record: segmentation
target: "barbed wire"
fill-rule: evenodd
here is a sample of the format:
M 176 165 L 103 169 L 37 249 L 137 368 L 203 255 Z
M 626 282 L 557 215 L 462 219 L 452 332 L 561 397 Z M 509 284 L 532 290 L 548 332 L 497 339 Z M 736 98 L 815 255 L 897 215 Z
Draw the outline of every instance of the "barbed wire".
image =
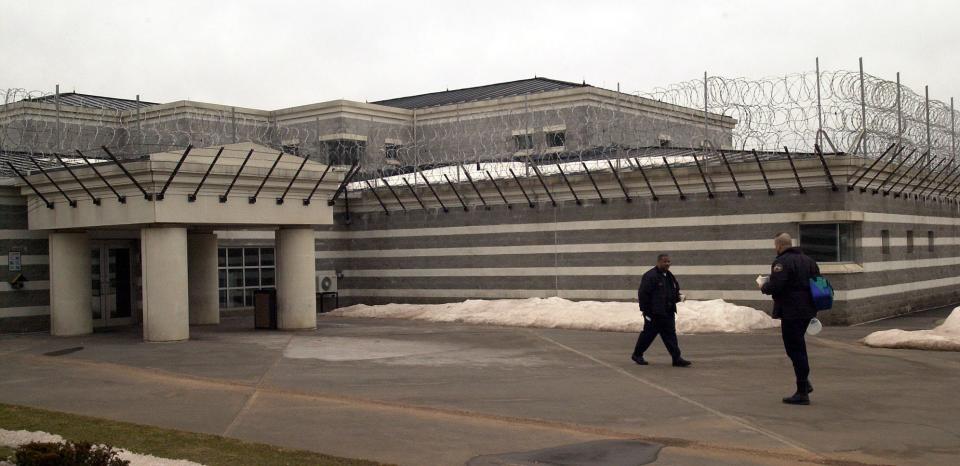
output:
M 851 71 L 824 71 L 819 74 L 820 106 L 817 105 L 817 73 L 811 71 L 764 79 L 730 78 L 711 76 L 707 78 L 707 108 L 710 112 L 723 114 L 737 119 L 738 123 L 733 133 L 734 147 L 742 149 L 772 149 L 784 147 L 801 150 L 810 148 L 822 139 L 817 137 L 821 117 L 823 133 L 842 151 L 876 154 L 891 143 L 898 142 L 927 149 L 927 99 L 906 86 L 868 74 L 863 74 L 862 89 L 860 73 Z M 955 157 L 956 149 L 954 122 L 957 115 L 946 102 L 929 100 L 930 151 L 934 156 Z M 676 84 L 638 95 L 665 102 L 700 109 L 704 109 L 704 80 L 695 80 Z M 866 115 L 866 125 L 862 124 L 864 108 Z M 900 91 L 899 111 L 897 103 L 898 87 Z M 867 142 L 865 147 L 861 145 L 864 134 Z
M 449 105 L 443 115 L 405 121 L 363 115 L 346 118 L 288 117 L 289 111 L 270 112 L 188 102 L 157 106 L 138 102 L 72 94 L 70 103 L 55 110 L 55 93 L 0 88 L 4 106 L 0 110 L 0 150 L 33 154 L 73 154 L 75 150 L 97 153 L 105 145 L 125 159 L 193 146 L 219 146 L 239 142 L 250 142 L 338 165 L 360 165 L 356 180 L 376 180 L 397 175 L 414 184 L 424 178 L 408 174 L 427 172 L 437 182 L 443 173 L 459 182 L 468 177 L 532 177 L 531 165 L 541 165 L 543 174 L 603 169 L 611 159 L 617 168 L 629 166 L 632 160 L 655 165 L 664 154 L 677 164 L 693 164 L 685 148 L 700 149 L 706 140 L 714 148 L 811 151 L 816 142 L 826 151 L 858 152 L 876 157 L 895 141 L 927 150 L 927 99 L 903 85 L 897 110 L 897 83 L 864 74 L 862 99 L 860 73 L 848 71 L 827 71 L 819 73 L 820 106 L 817 105 L 817 73 L 808 72 L 761 79 L 706 77 L 706 97 L 703 79 L 682 82 L 636 96 L 692 109 L 682 118 L 637 106 L 636 97 L 625 95 L 591 104 L 539 105 L 532 96 L 512 98 L 509 105 L 491 106 L 482 111 L 461 104 Z M 930 152 L 936 157 L 955 157 L 954 121 L 956 115 L 946 103 L 929 100 Z M 708 112 L 737 119 L 735 128 L 721 128 L 715 115 L 702 122 L 704 103 Z M 17 102 L 41 104 L 25 107 Z

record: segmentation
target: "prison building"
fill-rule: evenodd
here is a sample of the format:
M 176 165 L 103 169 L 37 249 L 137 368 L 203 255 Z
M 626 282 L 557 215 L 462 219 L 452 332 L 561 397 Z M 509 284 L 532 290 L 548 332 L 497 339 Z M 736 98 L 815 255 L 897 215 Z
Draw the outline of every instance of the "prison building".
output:
M 573 300 L 635 300 L 639 278 L 661 252 L 671 253 L 684 293 L 691 299 L 722 299 L 770 311 L 771 301 L 756 290 L 755 275 L 769 273 L 775 233 L 788 232 L 817 260 L 837 291 L 835 308 L 824 316 L 827 323 L 850 324 L 956 302 L 960 253 L 955 173 L 892 147 L 882 154 L 845 154 L 835 150 L 798 153 L 738 151 L 730 147 L 734 119 L 580 84 L 540 78 L 368 103 L 335 101 L 270 112 L 192 102 L 157 104 L 122 100 L 109 107 L 92 99 L 43 98 L 6 105 L 0 113 L 4 133 L 23 135 L 14 145 L 7 136 L 0 179 L 0 332 L 49 331 L 58 335 L 82 334 L 102 325 L 141 325 L 148 342 L 187 339 L 190 324 L 216 324 L 222 314 L 250 309 L 257 289 L 277 290 L 279 328 L 311 328 L 334 292 L 341 305 L 561 296 Z

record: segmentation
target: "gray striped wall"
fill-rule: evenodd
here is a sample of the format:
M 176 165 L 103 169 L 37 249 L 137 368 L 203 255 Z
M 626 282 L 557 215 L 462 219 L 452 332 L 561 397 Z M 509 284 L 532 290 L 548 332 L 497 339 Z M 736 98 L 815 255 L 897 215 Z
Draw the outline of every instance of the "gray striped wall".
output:
M 8 187 L 0 187 L 0 333 L 15 333 L 48 330 L 49 323 L 48 247 L 45 233 L 27 231 L 27 210 L 23 198 L 19 197 L 13 189 Z M 22 274 L 28 280 L 22 289 L 12 289 L 8 282 L 18 273 L 8 271 L 7 255 L 11 251 L 21 252 Z
M 688 200 L 680 200 L 666 173 L 649 173 L 660 198 L 654 202 L 631 173 L 621 173 L 631 192 L 642 194 L 627 203 L 609 174 L 595 174 L 607 202 L 602 204 L 584 179 L 572 179 L 582 205 L 564 197 L 565 185 L 549 184 L 560 204 L 553 208 L 540 188 L 536 208 L 523 205 L 482 207 L 468 185 L 459 187 L 469 206 L 465 212 L 449 189 L 437 187 L 450 212 L 434 207 L 412 210 L 417 201 L 405 198 L 407 213 L 388 203 L 391 214 L 387 215 L 368 192 L 352 200 L 350 214 L 341 208 L 335 225 L 317 233 L 317 269 L 340 271 L 343 275 L 338 284 L 342 303 L 449 302 L 472 298 L 515 298 L 556 295 L 573 299 L 634 300 L 640 274 L 653 265 L 658 252 L 670 252 L 683 289 L 694 299 L 720 298 L 770 311 L 772 302 L 756 290 L 754 279 L 758 273 L 768 273 L 773 256 L 772 237 L 783 230 L 797 235 L 801 221 L 856 220 L 858 241 L 856 263 L 846 267 L 823 266 L 838 292 L 835 309 L 823 315 L 830 324 L 851 324 L 960 301 L 960 220 L 956 203 L 900 199 L 843 189 L 853 169 L 837 160 L 832 169 L 839 191 L 831 191 L 815 160 L 797 162 L 807 193 L 799 193 L 790 172 L 768 171 L 776 192 L 772 197 L 748 182 L 744 197 L 739 197 L 715 167 L 707 176 L 715 196 L 709 199 L 697 172 L 685 169 L 675 171 Z M 880 251 L 880 230 L 889 230 L 892 239 L 890 253 Z M 908 253 L 904 240 L 909 229 L 915 232 L 915 249 Z M 927 249 L 927 230 L 935 233 L 934 251 Z M 424 190 L 420 194 L 428 201 L 433 195 Z M 536 179 L 526 188 L 536 191 Z M 380 196 L 387 201 L 392 197 L 387 191 Z M 506 193 L 515 200 L 518 192 Z
M 349 216 L 341 201 L 335 224 L 317 231 L 317 271 L 337 270 L 344 275 L 339 281 L 341 304 L 404 302 L 440 303 L 473 298 L 512 298 L 557 296 L 582 299 L 633 301 L 639 276 L 652 265 L 658 252 L 671 252 L 682 288 L 694 299 L 720 298 L 769 311 L 772 302 L 755 290 L 754 276 L 768 272 L 773 256 L 771 237 L 782 230 L 796 234 L 801 221 L 855 221 L 858 226 L 857 263 L 843 268 L 824 266 L 839 295 L 835 308 L 824 316 L 829 323 L 846 324 L 867 321 L 919 309 L 960 302 L 960 214 L 957 203 L 898 198 L 842 189 L 859 162 L 849 158 L 831 161 L 831 169 L 841 190 L 831 191 L 816 160 L 797 161 L 807 193 L 800 193 L 784 163 L 770 162 L 767 174 L 776 194 L 768 196 L 757 173 L 742 165 L 734 166 L 745 194 L 739 198 L 723 167 L 709 167 L 706 174 L 715 197 L 709 199 L 696 168 L 674 169 L 688 200 L 680 200 L 665 170 L 650 170 L 648 174 L 660 199 L 654 202 L 637 172 L 620 173 L 634 200 L 627 203 L 609 172 L 594 175 L 607 202 L 602 204 L 586 176 L 569 177 L 583 203 L 577 205 L 556 176 L 546 181 L 559 205 L 552 206 L 536 178 L 522 180 L 537 206 L 527 207 L 518 189 L 505 182 L 502 188 L 514 207 L 496 205 L 497 194 L 489 183 L 477 183 L 491 206 L 486 210 L 468 185 L 458 185 L 469 210 L 459 209 L 456 198 L 448 186 L 435 187 L 450 212 L 443 212 L 426 188 L 418 191 L 429 208 L 421 210 L 408 192 L 399 191 L 408 210 L 403 213 L 388 192 L 380 192 L 391 213 L 387 215 L 369 192 L 351 192 Z M 43 330 L 49 325 L 46 234 L 27 231 L 25 206 L 0 195 L 0 277 L 0 332 Z M 11 249 L 21 250 L 24 260 L 23 273 L 30 281 L 24 290 L 13 290 L 3 286 L 9 278 L 4 255 Z M 269 244 L 273 241 L 261 233 L 232 232 L 222 240 L 228 245 Z M 881 251 L 881 230 L 889 230 L 892 244 L 889 253 Z M 907 230 L 915 231 L 915 249 L 908 253 L 905 240 Z M 934 231 L 934 251 L 927 249 L 927 231 Z

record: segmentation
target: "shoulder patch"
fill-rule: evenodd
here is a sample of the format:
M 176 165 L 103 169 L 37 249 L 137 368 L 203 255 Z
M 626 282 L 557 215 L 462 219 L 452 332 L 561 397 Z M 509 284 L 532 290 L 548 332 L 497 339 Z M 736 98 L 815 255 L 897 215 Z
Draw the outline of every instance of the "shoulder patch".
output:
M 783 266 L 779 263 L 775 263 L 772 270 L 774 271 L 772 272 L 779 272 L 783 271 Z

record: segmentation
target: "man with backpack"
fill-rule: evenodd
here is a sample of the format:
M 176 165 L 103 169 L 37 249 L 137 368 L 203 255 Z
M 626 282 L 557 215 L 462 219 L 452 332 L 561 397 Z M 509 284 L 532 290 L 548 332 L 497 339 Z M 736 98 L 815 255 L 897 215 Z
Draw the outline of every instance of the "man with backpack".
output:
M 777 256 L 772 265 L 770 277 L 761 286 L 762 293 L 772 295 L 774 302 L 773 317 L 781 319 L 781 332 L 786 353 L 792 362 L 796 378 L 796 394 L 782 399 L 784 403 L 796 405 L 806 405 L 810 404 L 809 395 L 814 389 L 809 381 L 809 366 L 804 335 L 808 326 L 817 313 L 812 294 L 810 280 L 817 278 L 820 274 L 819 268 L 815 261 L 803 253 L 801 249 L 792 246 L 792 237 L 787 233 L 780 233 L 774 239 Z

